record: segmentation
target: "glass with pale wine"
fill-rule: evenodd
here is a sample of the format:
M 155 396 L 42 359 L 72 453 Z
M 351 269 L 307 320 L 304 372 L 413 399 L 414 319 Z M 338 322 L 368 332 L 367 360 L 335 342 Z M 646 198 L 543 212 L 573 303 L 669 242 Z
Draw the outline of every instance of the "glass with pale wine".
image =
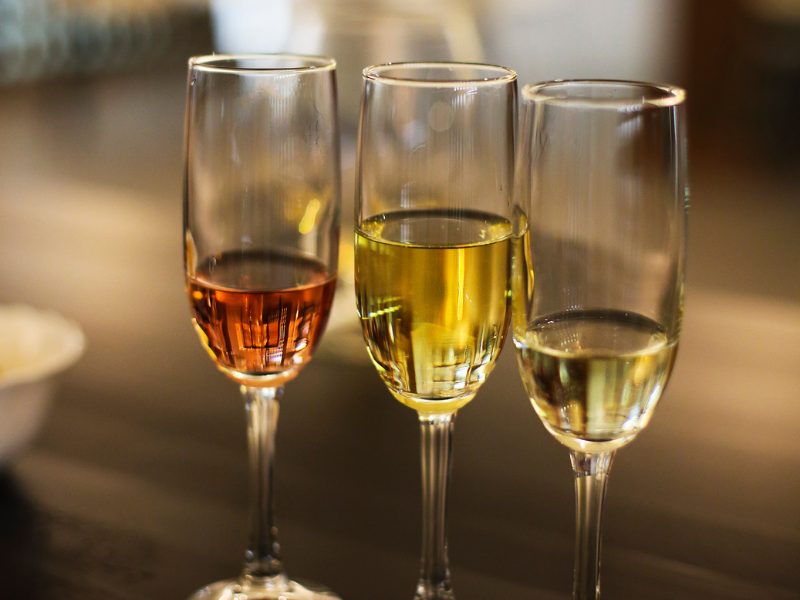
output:
M 616 451 L 632 441 L 649 422 L 670 376 L 678 344 L 682 318 L 688 195 L 685 151 L 684 90 L 671 86 L 619 81 L 560 81 L 525 86 L 515 182 L 513 306 L 513 335 L 520 373 L 532 405 L 548 432 L 570 449 L 577 496 L 573 597 L 580 600 L 600 598 L 601 512 L 608 474 Z

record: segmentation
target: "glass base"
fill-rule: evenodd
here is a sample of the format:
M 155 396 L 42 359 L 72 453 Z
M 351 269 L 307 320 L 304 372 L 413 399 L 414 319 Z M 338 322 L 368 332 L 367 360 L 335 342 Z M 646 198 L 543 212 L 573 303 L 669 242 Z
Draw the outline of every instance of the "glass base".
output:
M 283 582 L 278 586 L 273 584 L 261 586 L 232 579 L 216 582 L 202 588 L 190 596 L 189 600 L 341 600 L 339 596 L 321 586 L 306 581 L 302 584 L 292 581 Z
M 419 586 L 416 593 L 414 600 L 456 600 L 453 592 L 450 588 L 437 590 L 427 591 L 421 586 Z

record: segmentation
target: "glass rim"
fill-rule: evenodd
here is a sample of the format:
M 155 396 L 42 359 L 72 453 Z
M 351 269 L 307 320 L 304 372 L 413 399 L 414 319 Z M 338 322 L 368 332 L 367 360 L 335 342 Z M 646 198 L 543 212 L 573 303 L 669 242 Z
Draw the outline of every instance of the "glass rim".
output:
M 368 66 L 362 70 L 362 77 L 365 81 L 411 87 L 423 87 L 486 86 L 512 83 L 517 80 L 517 73 L 511 68 L 495 64 L 474 62 L 440 61 L 431 61 L 415 62 L 407 62 L 385 63 Z M 431 68 L 463 68 L 482 69 L 495 75 L 482 78 L 473 77 L 448 79 L 442 78 L 424 79 L 412 76 L 404 77 L 392 76 L 384 73 L 393 69 L 421 70 Z
M 564 106 L 586 107 L 587 106 L 634 110 L 650 107 L 669 107 L 681 105 L 686 100 L 686 92 L 684 88 L 670 84 L 631 80 L 599 79 L 559 79 L 556 80 L 527 84 L 522 89 L 523 101 Z M 645 91 L 646 93 L 633 94 L 629 96 L 601 98 L 584 95 L 553 94 L 549 93 L 560 88 L 567 89 L 588 86 L 594 89 L 603 87 Z
M 198 70 L 208 72 L 234 74 L 285 74 L 321 71 L 330 71 L 336 69 L 336 60 L 329 56 L 291 53 L 238 53 L 226 54 L 193 55 L 188 62 L 190 70 Z M 224 64 L 239 61 L 267 61 L 271 59 L 277 62 L 284 61 L 288 64 L 284 67 L 277 64 L 273 66 L 251 66 L 231 64 Z M 307 63 L 300 65 L 296 64 L 288 65 L 292 62 L 297 63 Z

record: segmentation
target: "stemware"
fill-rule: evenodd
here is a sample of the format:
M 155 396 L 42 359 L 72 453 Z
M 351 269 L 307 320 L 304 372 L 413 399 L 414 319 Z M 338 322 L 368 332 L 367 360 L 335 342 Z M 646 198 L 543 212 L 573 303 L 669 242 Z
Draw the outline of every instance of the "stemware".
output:
M 599 597 L 601 514 L 607 479 L 616 450 L 630 442 L 647 425 L 669 377 L 675 358 L 683 309 L 687 191 L 684 122 L 684 90 L 671 86 L 619 81 L 557 81 L 523 87 L 523 114 L 515 182 L 515 238 L 513 288 L 513 334 L 521 376 L 534 408 L 548 432 L 570 449 L 576 489 L 576 541 L 573 596 L 581 600 Z
M 334 294 L 339 226 L 340 187 L 335 62 L 330 58 L 292 55 L 219 55 L 193 58 L 189 61 L 186 110 L 184 228 L 185 272 L 194 325 L 207 352 L 224 374 L 240 385 L 247 414 L 251 488 L 251 533 L 241 577 L 204 587 L 191 597 L 196 600 L 332 599 L 335 594 L 289 580 L 283 567 L 274 519 L 273 492 L 273 459 L 279 404 L 285 383 L 296 377 L 311 357 L 325 327 Z
M 455 63 L 404 63 L 365 68 L 357 161 L 355 277 L 358 309 L 370 357 L 393 397 L 418 412 L 421 431 L 423 518 L 421 571 L 416 594 L 417 600 L 452 600 L 445 527 L 446 499 L 451 460 L 452 431 L 456 411 L 472 399 L 492 369 L 503 343 L 510 315 L 511 206 L 516 100 L 516 73 L 506 68 L 488 65 Z

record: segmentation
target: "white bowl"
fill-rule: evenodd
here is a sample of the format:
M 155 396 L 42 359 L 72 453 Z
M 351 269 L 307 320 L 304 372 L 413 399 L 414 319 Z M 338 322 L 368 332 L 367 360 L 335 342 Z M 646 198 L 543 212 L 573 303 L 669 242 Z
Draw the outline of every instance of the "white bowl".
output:
M 81 328 L 75 323 L 54 312 L 20 305 L 0 306 L 0 330 L 3 342 L 0 346 L 0 464 L 6 463 L 26 447 L 38 432 L 46 414 L 54 388 L 54 376 L 75 363 L 84 352 L 85 338 Z

